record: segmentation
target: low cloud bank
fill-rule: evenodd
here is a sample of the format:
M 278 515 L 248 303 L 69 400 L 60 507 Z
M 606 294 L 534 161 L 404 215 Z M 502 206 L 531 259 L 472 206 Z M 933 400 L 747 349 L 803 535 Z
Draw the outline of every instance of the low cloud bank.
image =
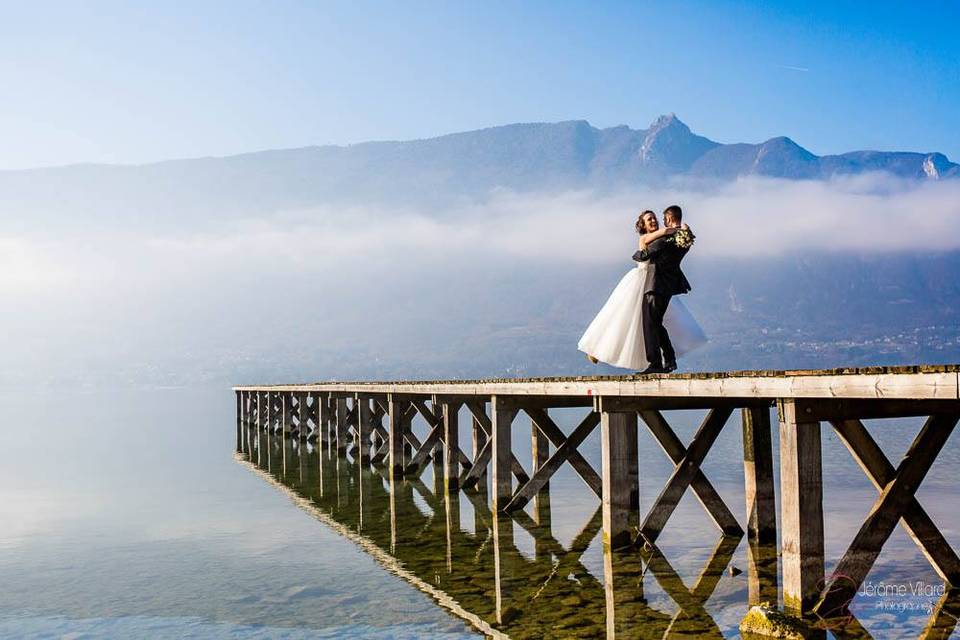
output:
M 92 360 L 107 367 L 111 359 L 150 358 L 152 353 L 178 351 L 211 367 L 224 366 L 238 343 L 269 351 L 271 341 L 283 342 L 272 330 L 280 326 L 295 331 L 304 315 L 321 313 L 342 327 L 370 327 L 371 314 L 390 314 L 392 327 L 441 321 L 443 309 L 463 302 L 459 287 L 466 276 L 472 288 L 497 290 L 514 274 L 537 272 L 539 281 L 523 281 L 530 289 L 563 290 L 562 275 L 549 282 L 551 264 L 593 272 L 628 268 L 637 241 L 632 227 L 639 211 L 680 203 L 699 240 L 690 260 L 816 252 L 935 252 L 960 249 L 960 182 L 907 183 L 880 175 L 825 182 L 798 182 L 752 178 L 707 190 L 649 189 L 604 194 L 584 191 L 547 194 L 495 193 L 482 203 L 468 203 L 442 213 L 379 207 L 313 207 L 234 220 L 216 233 L 183 228 L 174 233 L 97 232 L 54 235 L 39 230 L 0 239 L 0 347 L 8 353 L 6 371 L 23 366 L 56 366 L 78 353 L 79 368 Z M 529 304 L 513 287 L 505 306 Z M 390 307 L 377 308 L 377 300 L 390 301 Z M 393 341 L 406 339 L 400 328 Z
M 29 291 L 59 285 L 78 286 L 83 282 L 101 285 L 125 281 L 155 282 L 178 278 L 193 280 L 245 272 L 296 273 L 364 271 L 365 266 L 391 267 L 435 264 L 459 260 L 502 261 L 558 260 L 601 264 L 619 262 L 631 253 L 637 239 L 632 229 L 637 213 L 648 208 L 658 212 L 671 203 L 681 204 L 698 237 L 696 253 L 705 256 L 775 255 L 787 252 L 844 251 L 862 252 L 939 251 L 960 248 L 960 181 L 912 183 L 877 175 L 825 182 L 747 179 L 708 190 L 649 189 L 602 195 L 589 191 L 542 194 L 497 193 L 482 203 L 464 205 L 441 214 L 379 207 L 316 207 L 237 220 L 218 232 L 193 233 L 189 228 L 163 235 L 99 232 L 91 236 L 47 237 L 38 235 L 0 238 L 0 292 Z

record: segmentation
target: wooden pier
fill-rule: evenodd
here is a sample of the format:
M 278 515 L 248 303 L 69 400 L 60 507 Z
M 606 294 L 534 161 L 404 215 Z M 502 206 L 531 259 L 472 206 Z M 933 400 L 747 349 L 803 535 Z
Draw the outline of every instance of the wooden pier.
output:
M 887 539 L 900 521 L 949 588 L 960 587 L 960 559 L 915 498 L 916 490 L 960 419 L 960 365 L 798 371 L 758 371 L 640 376 L 377 382 L 345 382 L 237 387 L 237 449 L 249 452 L 251 433 L 269 432 L 313 442 L 382 471 L 391 484 L 418 476 L 428 463 L 438 464 L 446 495 L 490 481 L 491 513 L 515 513 L 530 501 L 543 498 L 551 476 L 564 465 L 570 465 L 601 502 L 603 542 L 607 548 L 618 549 L 639 545 L 651 550 L 683 495 L 692 490 L 721 533 L 733 537 L 745 533 L 758 550 L 776 543 L 778 514 L 774 496 L 771 411 L 776 406 L 779 425 L 781 502 L 779 510 L 783 605 L 790 613 L 829 616 L 843 612 L 869 572 Z M 824 423 L 833 428 L 880 494 L 831 576 L 825 575 L 821 440 Z M 718 436 L 736 412 L 741 418 L 746 509 L 727 506 L 700 467 Z M 647 428 L 676 467 L 646 514 L 639 513 L 638 429 Z M 898 466 L 889 462 L 862 420 L 924 416 L 927 420 Z M 684 445 L 668 422 L 671 410 L 706 409 L 706 416 L 690 443 Z M 527 468 L 512 449 L 512 432 L 522 411 L 529 419 L 533 456 Z M 577 449 L 598 426 L 601 430 L 602 466 L 596 470 Z M 567 434 L 549 416 L 552 408 L 582 407 L 584 419 Z M 460 444 L 458 422 L 462 407 L 470 414 L 472 442 Z M 410 427 L 418 415 L 429 428 L 422 442 Z

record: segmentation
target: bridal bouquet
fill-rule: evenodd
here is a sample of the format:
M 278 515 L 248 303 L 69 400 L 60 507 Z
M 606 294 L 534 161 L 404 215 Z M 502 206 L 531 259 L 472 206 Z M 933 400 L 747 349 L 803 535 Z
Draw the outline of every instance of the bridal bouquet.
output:
M 673 236 L 675 245 L 680 248 L 687 249 L 693 245 L 695 237 L 693 233 L 688 229 L 680 229 Z

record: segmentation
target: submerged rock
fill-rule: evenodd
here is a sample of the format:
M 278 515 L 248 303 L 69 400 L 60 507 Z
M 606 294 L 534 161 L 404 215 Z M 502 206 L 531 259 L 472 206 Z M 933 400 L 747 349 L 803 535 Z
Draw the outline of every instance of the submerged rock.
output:
M 813 630 L 800 619 L 789 616 L 770 606 L 764 604 L 752 606 L 741 622 L 739 627 L 745 638 L 752 636 L 760 636 L 793 640 L 805 640 L 812 636 Z

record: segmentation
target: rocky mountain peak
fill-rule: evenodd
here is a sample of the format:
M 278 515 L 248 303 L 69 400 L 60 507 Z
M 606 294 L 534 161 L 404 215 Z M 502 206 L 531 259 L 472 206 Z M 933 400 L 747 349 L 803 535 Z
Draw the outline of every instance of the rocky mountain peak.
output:
M 688 169 L 693 162 L 706 151 L 718 145 L 705 138 L 695 135 L 675 114 L 671 113 L 657 118 L 647 130 L 639 151 L 639 156 L 642 164 L 664 170 L 681 171 Z
M 651 125 L 648 129 L 648 134 L 657 132 L 672 127 L 676 127 L 689 133 L 690 131 L 689 127 L 684 123 L 673 113 L 660 115 Z
M 922 164 L 922 168 L 923 172 L 928 178 L 936 180 L 944 176 L 945 173 L 951 169 L 952 164 L 942 153 L 932 153 L 927 155 Z

